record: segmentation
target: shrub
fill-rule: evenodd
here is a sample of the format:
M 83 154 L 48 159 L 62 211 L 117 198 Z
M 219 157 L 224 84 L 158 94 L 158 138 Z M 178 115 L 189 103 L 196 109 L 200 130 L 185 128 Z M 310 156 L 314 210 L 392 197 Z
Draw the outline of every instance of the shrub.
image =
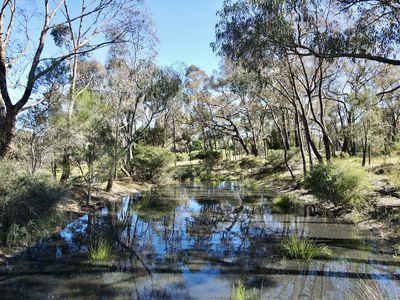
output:
M 102 261 L 106 260 L 110 257 L 112 252 L 112 248 L 110 244 L 107 240 L 103 239 L 101 239 L 89 246 L 89 259 L 93 261 Z
M 57 204 L 60 201 L 64 194 L 59 184 L 47 176 L 43 175 L 31 175 L 25 177 L 15 178 L 11 185 L 12 189 L 7 194 L 5 198 L 5 202 L 3 206 L 2 215 L 3 230 L 7 230 L 14 223 L 21 225 L 25 225 L 30 221 L 43 220 L 48 218 L 52 218 Z
M 0 200 L 4 200 L 4 196 L 5 198 L 9 192 L 13 189 L 13 186 L 15 179 L 23 176 L 27 176 L 28 174 L 29 173 L 23 171 L 21 165 L 15 161 L 5 159 L 1 159 L 3 160 L 0 160 Z
M 205 164 L 207 169 L 210 171 L 214 168 L 213 167 L 219 164 L 222 158 L 222 156 L 221 152 L 208 150 L 209 151 L 204 151 L 197 153 L 198 154 L 194 157 L 197 159 L 200 159 L 204 161 Z
M 245 187 L 250 191 L 254 192 L 259 190 L 260 188 L 259 184 L 255 183 L 257 182 L 253 182 L 251 183 L 246 185 Z
M 398 172 L 393 172 L 388 175 L 389 177 L 389 182 L 392 187 L 397 191 L 400 191 L 400 173 Z
M 155 181 L 160 178 L 162 174 L 173 160 L 173 154 L 169 151 L 165 149 L 159 147 L 145 146 L 140 145 L 135 148 L 134 154 L 134 158 L 129 162 L 135 171 L 135 175 L 136 179 L 144 181 Z
M 204 172 L 206 173 L 201 173 L 199 177 L 200 177 L 200 181 L 203 182 L 218 181 L 216 182 L 223 181 L 227 180 L 227 179 L 224 175 L 220 175 L 212 172 Z
M 176 161 L 179 162 L 184 161 L 188 161 L 189 159 L 189 155 L 186 153 L 176 153 Z
M 222 165 L 224 169 L 231 170 L 235 170 L 237 167 L 237 162 L 226 159 L 222 161 L 221 164 Z
M 177 179 L 181 181 L 185 181 L 189 179 L 189 180 L 193 181 L 197 175 L 198 176 L 200 174 L 200 170 L 196 167 L 192 166 L 186 166 L 188 167 L 183 167 L 177 168 L 174 177 L 174 179 Z
M 340 167 L 333 164 L 328 164 L 324 165 L 317 165 L 310 173 L 305 182 L 305 186 L 312 191 L 315 195 L 328 200 L 337 205 L 341 205 L 355 207 L 362 205 L 365 202 L 367 194 L 370 189 L 370 184 L 368 183 L 367 176 L 364 170 L 353 166 L 347 167 L 342 166 Z
M 9 228 L 7 233 L 6 236 L 6 245 L 9 247 L 21 247 L 28 246 L 31 240 L 31 236 L 29 232 L 28 226 L 24 226 L 13 223 Z
M 283 151 L 279 150 L 269 150 L 268 153 L 268 157 L 267 155 L 265 166 L 268 167 L 268 166 L 275 167 L 277 166 L 283 162 Z
M 314 242 L 305 238 L 301 238 L 295 235 L 285 239 L 282 243 L 282 247 L 288 257 L 298 259 L 305 259 L 309 260 L 319 256 L 328 255 L 329 251 L 326 245 L 318 245 Z
M 10 247 L 18 247 L 25 246 L 38 237 L 51 234 L 55 229 L 64 219 L 64 213 L 56 211 L 57 205 L 63 197 L 65 191 L 60 187 L 59 183 L 55 181 L 49 176 L 42 174 L 30 175 L 20 169 L 18 164 L 11 161 L 1 160 L 0 165 L 0 216 L 2 241 Z
M 262 165 L 261 161 L 254 157 L 250 157 L 245 157 L 241 159 L 240 164 L 239 164 L 242 169 L 251 169 L 259 167 Z

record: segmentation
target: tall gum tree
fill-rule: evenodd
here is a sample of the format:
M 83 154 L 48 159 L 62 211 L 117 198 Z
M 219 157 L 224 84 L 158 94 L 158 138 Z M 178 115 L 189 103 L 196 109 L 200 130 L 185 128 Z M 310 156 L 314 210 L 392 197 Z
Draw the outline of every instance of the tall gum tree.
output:
M 87 54 L 106 46 L 123 40 L 123 31 L 118 35 L 106 35 L 112 26 L 123 26 L 123 22 L 119 22 L 118 15 L 127 9 L 137 4 L 137 0 L 99 0 L 89 1 L 85 0 L 73 1 L 64 0 L 56 1 L 43 0 L 33 5 L 27 1 L 3 0 L 0 6 L 0 89 L 1 93 L 0 106 L 0 157 L 4 157 L 7 153 L 14 135 L 17 116 L 28 103 L 39 79 L 58 66 L 63 62 L 72 58 L 74 62 L 78 56 Z M 51 40 L 48 34 L 52 35 L 56 44 L 63 40 L 65 36 L 74 34 L 73 47 L 60 47 L 58 51 L 45 50 L 45 46 L 51 47 Z M 80 5 L 80 9 L 68 10 L 73 3 L 74 8 Z M 15 91 L 20 91 L 21 96 L 13 96 L 19 94 Z M 36 24 L 40 24 L 39 29 Z M 49 57 L 44 57 L 48 53 Z M 37 37 L 33 37 L 36 33 Z

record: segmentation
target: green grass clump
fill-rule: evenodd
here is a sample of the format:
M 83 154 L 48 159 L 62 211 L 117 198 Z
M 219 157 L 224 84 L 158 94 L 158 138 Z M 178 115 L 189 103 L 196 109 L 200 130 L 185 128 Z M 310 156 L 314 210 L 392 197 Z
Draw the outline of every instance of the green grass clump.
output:
M 93 261 L 102 261 L 106 260 L 111 256 L 112 248 L 110 244 L 107 240 L 103 239 L 100 239 L 100 240 L 93 244 L 89 247 L 89 259 Z
M 271 211 L 277 213 L 285 213 L 289 211 L 291 207 L 293 202 L 293 198 L 291 196 L 287 195 L 278 195 L 273 198 L 271 207 Z
M 251 183 L 247 185 L 246 184 L 246 188 L 250 191 L 258 191 L 260 188 L 259 184 L 255 183 L 257 182 L 252 182 L 254 183 Z
M 242 281 L 240 279 L 237 284 L 234 284 L 232 289 L 230 299 L 233 300 L 243 300 L 245 299 L 246 289 Z
M 288 257 L 298 259 L 304 259 L 309 260 L 321 256 L 328 255 L 329 253 L 328 247 L 325 245 L 318 245 L 314 242 L 310 240 L 302 238 L 295 235 L 285 239 L 282 243 L 282 247 Z
M 331 164 L 321 164 L 314 167 L 305 181 L 305 186 L 314 194 L 331 202 L 336 205 L 342 205 L 352 207 L 358 207 L 366 202 L 368 193 L 371 188 L 366 172 L 362 169 L 355 166 L 351 166 Z
M 400 172 L 392 171 L 388 176 L 389 182 L 392 187 L 397 191 L 399 192 L 400 190 Z

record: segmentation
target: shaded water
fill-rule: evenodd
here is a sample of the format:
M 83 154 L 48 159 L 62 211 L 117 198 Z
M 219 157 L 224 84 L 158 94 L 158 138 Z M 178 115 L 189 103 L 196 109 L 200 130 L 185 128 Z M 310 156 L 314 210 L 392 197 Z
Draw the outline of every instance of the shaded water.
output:
M 288 214 L 271 213 L 269 199 L 261 193 L 249 191 L 235 183 L 224 183 L 217 186 L 209 186 L 197 184 L 161 188 L 138 197 L 125 197 L 121 202 L 112 204 L 93 215 L 86 215 L 67 226 L 55 237 L 38 241 L 14 262 L 0 268 L 0 299 L 50 298 L 137 299 L 229 299 L 233 284 L 242 279 L 248 293 L 259 299 L 350 299 L 368 285 L 374 288 L 381 298 L 394 299 L 400 297 L 400 262 L 393 259 L 390 249 L 384 242 L 359 232 L 353 225 L 325 217 L 304 217 L 302 210 Z M 330 246 L 332 258 L 307 261 L 282 259 L 281 244 L 282 238 L 295 233 L 303 235 Z M 107 239 L 113 242 L 114 253 L 110 259 L 104 262 L 91 262 L 87 259 L 89 246 L 99 239 Z

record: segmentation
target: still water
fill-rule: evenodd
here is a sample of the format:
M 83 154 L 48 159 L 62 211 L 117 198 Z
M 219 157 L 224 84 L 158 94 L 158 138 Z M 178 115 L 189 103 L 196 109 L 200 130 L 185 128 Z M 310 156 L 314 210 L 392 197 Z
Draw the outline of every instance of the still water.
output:
M 304 209 L 297 208 L 287 213 L 272 213 L 270 200 L 266 193 L 251 191 L 237 183 L 222 183 L 215 185 L 195 184 L 163 187 L 144 194 L 123 198 L 120 202 L 111 204 L 92 215 L 85 215 L 65 227 L 57 236 L 40 240 L 8 265 L 0 267 L 0 299 L 230 299 L 233 285 L 241 280 L 246 288 L 246 294 L 254 299 L 366 299 L 366 291 L 384 299 L 398 299 L 400 295 L 400 262 L 394 259 L 389 246 L 378 238 L 359 231 L 356 227 L 341 220 L 322 216 L 304 216 Z M 330 257 L 306 261 L 285 259 L 281 249 L 282 238 L 295 234 L 305 236 L 327 245 L 331 252 Z M 91 262 L 88 258 L 88 248 L 100 239 L 109 241 L 113 246 L 113 252 L 110 258 L 102 262 Z

